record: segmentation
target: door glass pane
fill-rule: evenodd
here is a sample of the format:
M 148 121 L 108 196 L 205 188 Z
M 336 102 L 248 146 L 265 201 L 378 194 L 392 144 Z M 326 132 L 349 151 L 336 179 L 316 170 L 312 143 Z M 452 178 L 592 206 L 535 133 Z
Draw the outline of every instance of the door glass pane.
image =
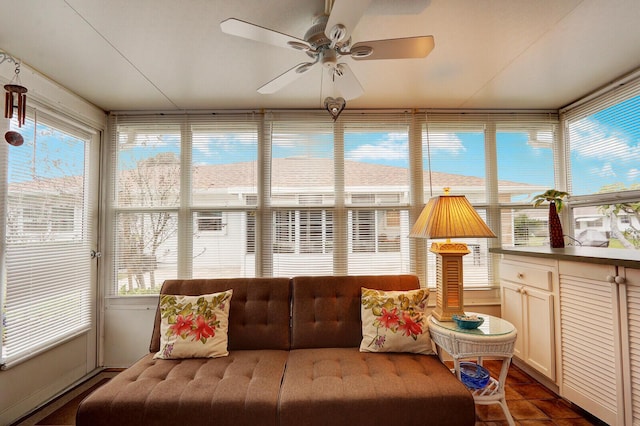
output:
M 12 129 L 20 132 L 24 138 L 23 146 L 9 147 L 5 228 L 5 244 L 6 278 L 4 292 L 1 363 L 7 363 L 31 356 L 71 336 L 88 331 L 92 324 L 92 267 L 90 255 L 93 241 L 93 210 L 89 203 L 91 197 L 88 173 L 91 136 L 70 132 L 67 126 L 57 126 L 55 120 L 48 121 L 41 113 L 41 123 L 28 120 L 20 130 L 12 122 Z

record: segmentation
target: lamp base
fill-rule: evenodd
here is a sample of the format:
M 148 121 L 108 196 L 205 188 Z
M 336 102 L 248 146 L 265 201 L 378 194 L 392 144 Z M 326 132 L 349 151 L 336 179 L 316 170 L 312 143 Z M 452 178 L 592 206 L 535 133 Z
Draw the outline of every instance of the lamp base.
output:
M 458 242 L 454 243 L 449 241 L 444 243 L 434 242 L 429 250 L 437 255 L 436 270 L 437 281 L 436 302 L 436 306 L 432 313 L 435 318 L 440 321 L 452 321 L 453 315 L 464 315 L 463 290 L 463 270 L 462 257 L 470 252 L 466 244 Z

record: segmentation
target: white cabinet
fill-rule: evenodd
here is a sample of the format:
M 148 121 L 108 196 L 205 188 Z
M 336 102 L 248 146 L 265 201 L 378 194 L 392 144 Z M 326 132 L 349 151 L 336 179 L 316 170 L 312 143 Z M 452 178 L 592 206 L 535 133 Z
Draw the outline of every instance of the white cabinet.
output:
M 554 304 L 556 287 L 555 280 L 557 276 L 555 262 L 542 260 L 524 258 L 512 259 L 505 257 L 500 266 L 502 309 L 502 317 L 513 324 L 519 332 L 513 355 L 554 382 L 556 381 L 555 319 L 555 308 Z
M 623 392 L 622 342 L 619 318 L 619 285 L 615 282 L 608 282 L 607 277 L 614 277 L 618 274 L 615 266 L 565 261 L 559 261 L 560 315 L 562 374 L 560 394 L 611 425 L 624 425 L 624 403 Z
M 623 363 L 623 374 L 624 382 L 623 386 L 625 413 L 625 424 L 640 425 L 640 269 L 620 268 L 619 266 L 616 277 L 624 281 L 619 287 L 619 292 L 621 304 L 621 327 Z
M 577 262 L 560 261 L 559 265 L 560 283 L 562 350 L 562 382 L 560 386 L 561 395 L 585 409 L 611 425 L 640 425 L 640 270 L 610 265 L 600 265 Z
M 514 356 L 549 378 L 554 377 L 559 394 L 610 425 L 640 425 L 640 273 L 638 252 L 633 250 L 569 247 L 562 250 L 543 248 L 503 250 L 500 271 L 503 317 L 515 325 L 518 330 L 518 339 Z M 555 363 L 547 357 L 555 349 Z M 548 366 L 555 366 L 555 370 L 546 370 Z

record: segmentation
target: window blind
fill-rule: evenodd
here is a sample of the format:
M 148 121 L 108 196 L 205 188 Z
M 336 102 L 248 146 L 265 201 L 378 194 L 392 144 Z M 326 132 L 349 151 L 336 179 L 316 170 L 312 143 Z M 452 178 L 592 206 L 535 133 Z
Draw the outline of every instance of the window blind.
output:
M 115 283 L 118 294 L 134 294 L 157 293 L 160 285 L 165 279 L 176 278 L 178 269 L 178 211 L 184 195 L 181 191 L 183 166 L 181 146 L 182 142 L 180 122 L 139 122 L 137 118 L 121 123 L 112 120 L 113 129 L 111 146 L 112 169 L 113 205 L 116 209 L 113 216 L 115 256 L 113 260 Z
M 436 280 L 426 278 L 426 269 L 435 270 L 435 261 L 427 261 L 427 242 L 408 239 L 409 231 L 427 199 L 445 186 L 468 197 L 489 221 L 497 219 L 488 207 L 499 204 L 495 135 L 496 124 L 509 123 L 550 121 L 544 114 L 458 114 L 411 111 L 345 111 L 335 123 L 325 111 L 250 111 L 207 114 L 114 114 L 110 120 L 113 154 L 112 180 L 115 263 L 112 269 L 114 292 L 127 295 L 155 291 L 147 283 L 173 277 L 272 276 L 414 273 L 431 286 Z M 470 285 L 486 286 L 493 284 L 486 241 L 467 241 L 474 246 L 474 256 L 468 256 Z M 138 245 L 129 249 L 123 232 Z M 171 230 L 171 235 L 158 234 L 158 229 Z M 133 273 L 123 262 L 134 262 Z M 523 124 L 525 134 L 535 125 Z M 157 227 L 161 216 L 166 227 Z
M 574 230 L 572 240 L 576 245 L 633 249 L 640 249 L 640 166 L 640 151 L 637 144 L 640 139 L 640 78 L 618 85 L 607 93 L 573 108 L 567 108 L 563 113 L 563 121 L 566 137 L 565 154 L 568 159 L 568 190 L 571 195 L 570 209 L 573 222 L 569 228 Z
M 342 227 L 336 227 L 334 222 L 336 203 L 336 186 L 342 179 L 342 163 L 334 157 L 336 149 L 333 122 L 317 112 L 302 113 L 272 112 L 265 116 L 271 139 L 271 151 L 265 151 L 263 161 L 270 164 L 269 191 L 268 202 L 271 210 L 272 249 L 263 251 L 265 265 L 270 264 L 272 268 L 268 273 L 274 276 L 317 275 L 334 275 L 336 262 L 341 262 L 334 255 L 334 232 L 343 232 Z
M 637 142 L 640 138 L 640 79 L 620 86 L 597 99 L 565 112 L 565 131 L 568 142 L 566 148 L 570 167 L 568 171 L 570 193 L 575 196 L 603 193 L 618 192 L 626 190 L 640 189 L 640 153 Z
M 93 228 L 88 181 L 90 167 L 89 154 L 91 135 L 38 111 L 36 120 L 30 118 L 21 129 L 17 129 L 17 123 L 13 121 L 10 128 L 20 131 L 24 138 L 23 146 L 9 148 L 7 156 L 8 166 L 6 180 L 6 210 L 4 215 L 5 243 L 4 255 L 6 274 L 4 286 L 1 365 L 6 368 L 90 329 L 92 320 L 93 291 L 91 278 L 90 247 Z
M 184 205 L 191 214 L 193 226 L 188 229 L 180 248 L 191 253 L 191 276 L 200 278 L 221 277 L 256 277 L 256 210 L 258 202 L 258 118 L 254 115 L 237 114 L 211 117 L 192 117 L 188 123 L 188 133 L 184 136 L 184 148 L 190 143 L 191 164 L 185 166 L 191 170 L 189 206 Z

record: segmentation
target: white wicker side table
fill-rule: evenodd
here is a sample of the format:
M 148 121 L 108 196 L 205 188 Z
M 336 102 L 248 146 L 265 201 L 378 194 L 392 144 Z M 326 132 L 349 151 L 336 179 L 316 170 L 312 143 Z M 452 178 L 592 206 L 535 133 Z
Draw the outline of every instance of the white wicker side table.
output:
M 475 403 L 484 405 L 499 404 L 502 408 L 509 425 L 515 425 L 506 403 L 504 386 L 512 356 L 517 333 L 515 327 L 507 321 L 497 317 L 483 314 L 476 314 L 483 317 L 485 321 L 479 328 L 471 330 L 460 329 L 453 321 L 439 321 L 430 315 L 428 321 L 431 337 L 437 347 L 438 355 L 442 361 L 442 351 L 447 352 L 454 360 L 454 372 L 460 380 L 460 361 L 466 359 L 473 359 L 481 365 L 483 357 L 502 360 L 502 367 L 498 378 L 491 377 L 489 383 L 484 388 L 472 391 Z M 467 315 L 473 313 L 467 311 Z

